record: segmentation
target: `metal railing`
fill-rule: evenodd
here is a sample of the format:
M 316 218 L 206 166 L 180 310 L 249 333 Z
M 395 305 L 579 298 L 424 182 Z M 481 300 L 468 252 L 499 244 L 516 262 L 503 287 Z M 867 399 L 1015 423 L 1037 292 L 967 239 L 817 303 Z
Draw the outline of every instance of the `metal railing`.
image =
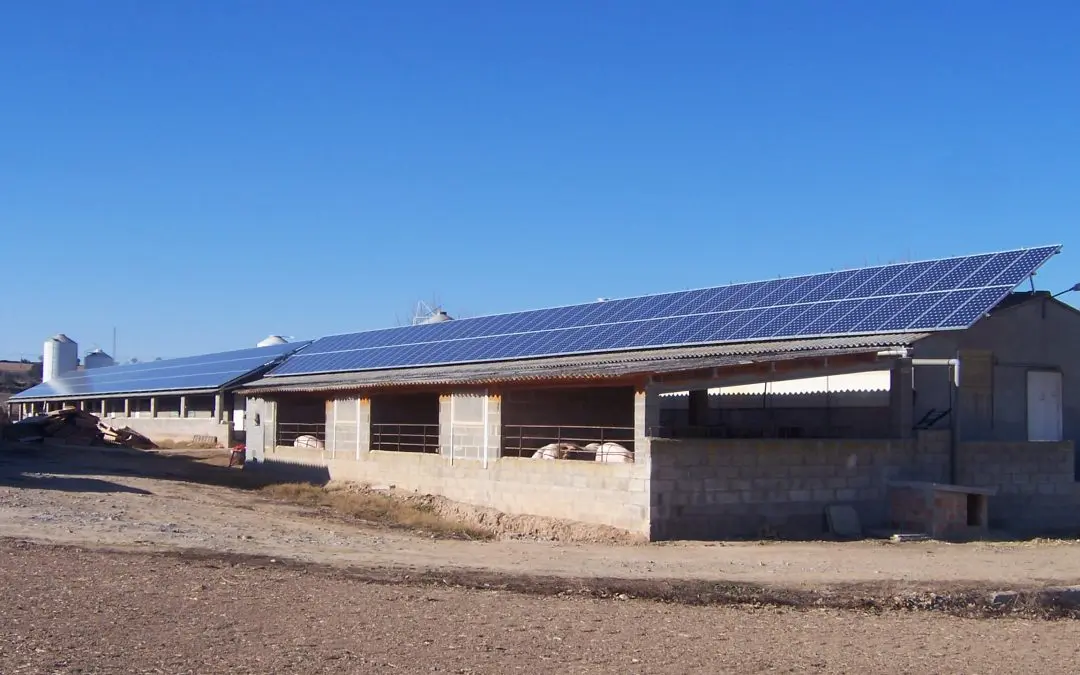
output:
M 326 439 L 326 423 L 285 423 L 279 422 L 276 426 L 276 444 L 280 446 L 289 446 L 311 448 L 324 448 Z
M 504 425 L 502 432 L 503 456 L 532 457 L 537 450 L 552 444 L 567 444 L 565 459 L 595 460 L 597 451 L 584 449 L 589 444 L 615 443 L 633 453 L 635 432 L 634 427 L 550 425 Z
M 371 425 L 371 450 L 430 453 L 439 453 L 439 424 L 406 424 L 382 423 Z

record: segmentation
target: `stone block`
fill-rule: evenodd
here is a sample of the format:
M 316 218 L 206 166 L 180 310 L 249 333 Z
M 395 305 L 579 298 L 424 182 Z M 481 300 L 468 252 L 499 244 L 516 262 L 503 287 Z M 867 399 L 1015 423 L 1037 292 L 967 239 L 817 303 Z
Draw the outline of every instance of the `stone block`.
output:
M 740 494 L 735 492 L 717 492 L 710 495 L 712 503 L 722 505 L 736 504 L 740 502 Z
M 689 493 L 694 492 L 699 492 L 703 490 L 703 482 L 699 480 L 689 479 L 680 479 L 676 481 L 675 488 L 676 492 L 685 492 Z
M 836 499 L 843 501 L 853 501 L 858 499 L 858 491 L 855 489 L 841 489 L 836 491 Z
M 811 501 L 812 497 L 812 490 L 799 490 L 797 489 L 789 491 L 789 500 L 792 502 L 802 502 Z
M 731 465 L 743 467 L 748 466 L 756 466 L 758 463 L 758 458 L 753 452 L 741 452 L 732 454 Z
M 783 479 L 769 478 L 755 478 L 752 483 L 752 487 L 755 489 L 762 489 L 766 490 L 775 489 L 783 489 L 787 487 L 787 481 Z
M 813 501 L 823 502 L 835 500 L 835 490 L 827 489 L 817 489 L 813 491 Z
M 651 480 L 652 493 L 656 493 L 667 494 L 673 492 L 675 489 L 675 480 L 663 479 L 654 477 Z
M 704 482 L 704 490 L 713 492 L 729 490 L 728 480 L 721 478 L 707 478 Z
M 870 477 L 863 475 L 856 476 L 853 476 L 848 479 L 848 487 L 855 488 L 866 488 L 872 486 L 872 481 Z

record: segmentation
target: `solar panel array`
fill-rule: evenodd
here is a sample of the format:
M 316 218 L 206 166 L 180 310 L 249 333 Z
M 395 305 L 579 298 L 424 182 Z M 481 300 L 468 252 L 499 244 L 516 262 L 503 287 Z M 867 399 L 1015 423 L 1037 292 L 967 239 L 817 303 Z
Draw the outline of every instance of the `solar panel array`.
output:
M 487 361 L 634 349 L 811 337 L 967 328 L 1061 249 L 1059 245 L 986 254 L 898 264 L 695 290 L 327 337 L 317 340 L 269 372 L 270 377 Z
M 271 363 L 307 343 L 291 343 L 197 356 L 68 372 L 13 396 L 12 401 L 24 398 L 79 397 L 124 393 L 181 391 L 217 389 Z

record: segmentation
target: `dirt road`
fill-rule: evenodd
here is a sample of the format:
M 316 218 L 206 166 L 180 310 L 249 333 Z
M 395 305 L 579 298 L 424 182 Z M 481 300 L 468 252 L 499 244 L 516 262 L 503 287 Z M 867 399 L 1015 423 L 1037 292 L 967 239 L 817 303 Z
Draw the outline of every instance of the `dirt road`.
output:
M 511 540 L 486 542 L 431 539 L 406 532 L 318 516 L 312 510 L 265 499 L 256 492 L 230 487 L 243 473 L 178 457 L 40 449 L 32 451 L 0 453 L 0 537 L 118 549 L 167 550 L 197 549 L 285 558 L 344 567 L 390 569 L 405 573 L 460 570 L 504 574 L 635 579 L 686 579 L 780 585 L 793 588 L 826 588 L 834 585 L 887 584 L 900 588 L 965 583 L 1012 588 L 1080 583 L 1080 547 L 1077 543 L 997 544 L 775 542 L 771 543 L 691 543 L 616 546 Z
M 682 606 L 654 602 L 541 597 L 501 592 L 361 583 L 328 569 L 311 569 L 205 560 L 191 562 L 166 554 L 120 554 L 0 542 L 0 607 L 0 673 L 356 673 L 591 673 L 844 672 L 1057 673 L 1078 671 L 1080 623 L 1014 619 L 972 620 L 935 613 L 888 612 L 879 614 L 846 611 Z
M 938 612 L 801 609 L 764 604 L 747 587 L 783 599 L 808 594 L 854 598 L 846 607 L 889 606 L 858 604 L 860 595 L 974 586 L 977 591 L 1075 583 L 1080 575 L 1080 546 L 1073 543 L 1002 544 L 748 543 L 716 545 L 692 543 L 617 546 L 526 541 L 454 541 L 343 519 L 330 514 L 266 499 L 257 490 L 239 489 L 251 476 L 189 457 L 35 449 L 0 453 L 0 664 L 1 673 L 90 673 L 447 672 L 462 673 L 967 672 L 990 673 L 1080 672 L 1080 622 L 1021 618 L 969 619 Z M 735 593 L 736 605 L 703 605 L 633 599 L 634 593 L 707 603 L 713 586 Z

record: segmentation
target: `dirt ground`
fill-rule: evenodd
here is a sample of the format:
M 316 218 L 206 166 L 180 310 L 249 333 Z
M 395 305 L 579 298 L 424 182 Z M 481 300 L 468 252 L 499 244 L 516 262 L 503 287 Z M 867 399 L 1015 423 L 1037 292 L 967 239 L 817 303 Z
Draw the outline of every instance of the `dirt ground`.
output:
M 981 543 L 772 542 L 618 545 L 516 540 L 472 541 L 436 538 L 411 531 L 347 520 L 320 511 L 268 499 L 248 485 L 250 474 L 220 466 L 221 455 L 192 451 L 155 454 L 38 449 L 0 452 L 0 663 L 0 672 L 349 672 L 372 669 L 402 672 L 716 672 L 720 671 L 919 672 L 1079 672 L 1080 623 L 1016 616 L 978 620 L 939 612 L 880 611 L 889 607 L 940 607 L 963 616 L 964 604 L 991 591 L 1080 584 L 1080 544 L 1073 542 Z
M 873 613 L 757 607 L 699 607 L 634 600 L 541 597 L 503 592 L 363 583 L 326 569 L 185 559 L 163 553 L 120 554 L 6 542 L 0 545 L 4 579 L 0 587 L 0 673 L 350 673 L 354 672 L 549 673 L 883 672 L 1018 673 L 1077 672 L 1080 626 L 1076 622 L 1011 619 L 975 620 L 934 613 L 902 612 Z
M 388 569 L 406 572 L 484 571 L 493 573 L 565 577 L 637 579 L 677 579 L 783 585 L 794 588 L 816 588 L 855 583 L 924 584 L 958 582 L 1014 587 L 1080 584 L 1080 542 L 946 544 L 938 542 L 892 544 L 879 542 L 689 542 L 621 546 L 520 540 L 464 541 L 428 538 L 414 533 L 313 515 L 312 509 L 269 500 L 256 492 L 228 487 L 243 481 L 242 471 L 191 461 L 190 457 L 205 458 L 209 452 L 154 456 L 137 453 L 75 452 L 58 449 L 0 453 L 0 536 L 39 542 L 154 551 L 193 549 L 284 558 L 343 567 Z

